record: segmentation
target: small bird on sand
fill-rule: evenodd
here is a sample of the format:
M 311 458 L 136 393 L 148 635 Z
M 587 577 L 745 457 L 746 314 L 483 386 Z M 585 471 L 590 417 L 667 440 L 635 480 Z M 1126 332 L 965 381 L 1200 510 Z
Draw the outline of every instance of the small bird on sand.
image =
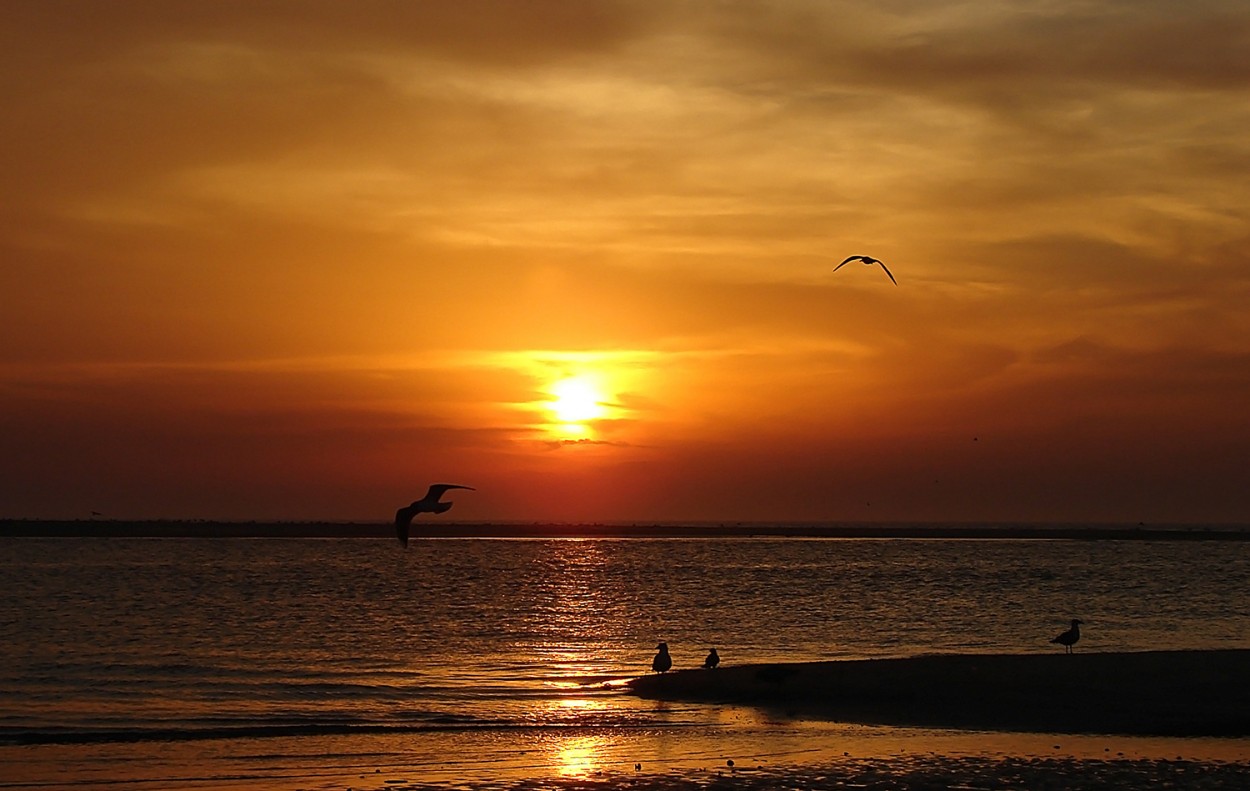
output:
M 1079 625 L 1083 624 L 1083 621 L 1076 619 L 1072 619 L 1070 628 L 1066 631 L 1053 638 L 1049 643 L 1063 645 L 1066 649 L 1065 653 L 1072 653 L 1072 647 L 1080 638 L 1080 634 Z
M 703 664 L 703 669 L 712 669 L 716 668 L 720 661 L 720 659 L 716 648 L 711 648 Z
M 440 499 L 446 491 L 453 489 L 461 489 L 474 490 L 472 487 L 448 484 L 432 484 L 423 498 L 397 510 L 395 517 L 395 525 L 397 537 L 402 545 L 406 547 L 408 542 L 409 528 L 414 517 L 421 513 L 443 513 L 452 507 L 453 502 L 441 502 Z
M 653 671 L 660 673 L 667 672 L 672 666 L 672 659 L 668 652 L 668 647 L 666 642 L 660 642 L 657 647 L 658 652 L 653 659 L 652 664 Z
M 883 262 L 870 256 L 860 255 L 852 255 L 847 258 L 838 265 L 833 271 L 836 271 L 846 264 L 854 260 L 860 260 L 864 264 L 869 266 L 875 264 L 880 265 L 892 282 L 897 286 L 897 282 L 890 271 Z

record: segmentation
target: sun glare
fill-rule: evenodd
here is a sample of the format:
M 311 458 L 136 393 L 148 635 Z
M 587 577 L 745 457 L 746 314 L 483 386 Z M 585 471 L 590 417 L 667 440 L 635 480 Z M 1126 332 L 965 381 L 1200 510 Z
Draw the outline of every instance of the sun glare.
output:
M 601 436 L 605 431 L 613 434 L 613 446 L 629 445 L 627 434 L 637 422 L 636 408 L 630 406 L 647 387 L 649 371 L 654 365 L 654 353 L 629 350 L 583 352 L 542 350 L 511 354 L 503 359 L 503 364 L 520 370 L 536 385 L 533 399 L 516 403 L 526 414 L 537 439 L 560 444 L 591 446 L 608 444 Z
M 578 424 L 604 417 L 607 411 L 605 403 L 607 397 L 593 378 L 584 375 L 563 379 L 552 385 L 550 392 L 555 398 L 548 406 L 557 421 L 563 424 Z

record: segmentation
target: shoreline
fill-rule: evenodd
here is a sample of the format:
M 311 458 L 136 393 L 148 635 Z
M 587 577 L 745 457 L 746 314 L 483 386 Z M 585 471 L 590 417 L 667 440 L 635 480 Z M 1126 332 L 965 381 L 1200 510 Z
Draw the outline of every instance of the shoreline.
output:
M 89 767 L 76 771 L 73 755 L 13 755 L 8 762 L 0 749 L 0 768 L 8 772 L 0 788 L 65 788 L 105 784 L 119 791 L 143 791 L 155 787 L 170 791 L 308 791 L 312 789 L 354 789 L 362 791 L 625 791 L 642 788 L 664 791 L 707 791 L 711 789 L 819 791 L 840 788 L 922 791 L 959 788 L 1061 788 L 1076 791 L 1114 791 L 1146 788 L 1245 789 L 1250 781 L 1250 762 L 1241 756 L 1207 759 L 1180 755 L 1133 755 L 1118 751 L 1070 751 L 1057 745 L 1047 754 L 976 753 L 952 754 L 916 746 L 874 756 L 843 750 L 843 745 L 824 744 L 814 756 L 783 756 L 758 752 L 743 744 L 717 746 L 709 743 L 700 754 L 684 752 L 673 758 L 660 754 L 639 755 L 634 746 L 593 741 L 540 745 L 537 753 L 524 748 L 505 754 L 488 744 L 485 762 L 453 753 L 435 762 L 414 760 L 400 752 L 343 750 L 343 743 L 325 744 L 332 754 L 321 758 L 293 744 L 287 751 L 216 755 L 151 752 L 133 757 L 112 771 L 100 767 L 101 754 L 92 754 Z
M 429 521 L 421 522 L 416 538 L 760 538 L 891 539 L 1209 541 L 1250 541 L 1250 525 L 1233 524 L 1155 525 L 1131 524 L 933 523 L 674 523 L 484 523 Z M 361 538 L 394 540 L 393 525 L 374 522 L 177 520 L 120 520 L 102 518 L 77 520 L 0 519 L 0 538 Z
M 643 699 L 745 705 L 773 710 L 789 717 L 871 724 L 1020 732 L 1197 737 L 1250 737 L 1250 650 L 1095 653 L 926 655 L 908 658 L 723 666 L 714 670 L 683 670 L 634 678 L 627 688 Z

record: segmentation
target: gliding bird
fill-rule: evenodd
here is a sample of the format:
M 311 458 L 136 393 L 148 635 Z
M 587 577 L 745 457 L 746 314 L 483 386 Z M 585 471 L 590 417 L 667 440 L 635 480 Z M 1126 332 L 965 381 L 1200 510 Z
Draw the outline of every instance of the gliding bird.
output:
M 445 492 L 452 489 L 461 489 L 474 490 L 473 487 L 447 484 L 432 484 L 423 498 L 397 510 L 395 517 L 395 525 L 397 537 L 403 546 L 407 546 L 410 524 L 416 515 L 422 513 L 443 513 L 452 507 L 453 503 L 439 501 Z
M 833 271 L 836 271 L 848 262 L 855 260 L 859 260 L 866 265 L 871 265 L 875 264 L 880 265 L 892 282 L 897 286 L 897 282 L 892 274 L 883 262 L 870 256 L 858 255 L 852 255 L 847 258 L 838 265 Z

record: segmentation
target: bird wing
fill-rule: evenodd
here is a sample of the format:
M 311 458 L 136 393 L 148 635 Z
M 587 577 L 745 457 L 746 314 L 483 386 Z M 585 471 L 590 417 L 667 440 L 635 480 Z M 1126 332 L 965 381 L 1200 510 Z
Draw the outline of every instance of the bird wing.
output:
M 893 283 L 897 286 L 897 282 L 892 274 L 883 262 L 876 260 L 875 263 L 879 264 L 885 272 L 890 278 Z
M 447 484 L 434 484 L 429 487 L 424 499 L 430 501 L 437 501 L 447 491 L 453 489 L 462 489 L 473 490 L 473 488 L 467 486 Z
M 416 508 L 411 505 L 397 509 L 395 516 L 395 525 L 407 524 L 411 522 L 417 512 Z
M 833 271 L 836 271 L 844 265 L 849 262 L 855 260 L 862 260 L 864 256 L 856 255 L 852 255 L 847 258 L 840 263 Z
M 408 542 L 409 526 L 416 512 L 416 510 L 410 506 L 398 509 L 396 513 L 395 520 L 396 535 L 401 544 L 406 547 Z

